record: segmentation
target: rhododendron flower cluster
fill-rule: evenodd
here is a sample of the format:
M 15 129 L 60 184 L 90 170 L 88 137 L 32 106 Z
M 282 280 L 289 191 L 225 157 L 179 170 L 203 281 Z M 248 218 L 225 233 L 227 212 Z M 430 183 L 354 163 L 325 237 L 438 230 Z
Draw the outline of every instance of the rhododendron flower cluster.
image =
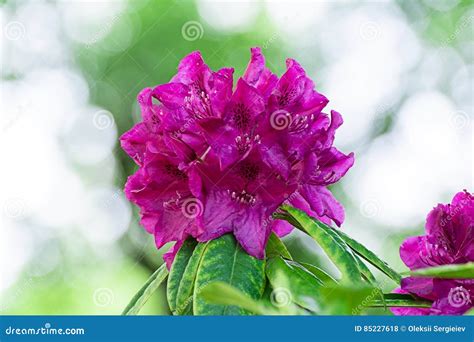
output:
M 329 115 L 321 112 L 328 102 L 327 98 L 314 89 L 314 83 L 295 60 L 287 59 L 287 71 L 279 78 L 268 69 L 259 48 L 252 48 L 250 61 L 244 75 L 233 85 L 233 69 L 228 67 L 213 72 L 204 62 L 199 52 L 192 52 L 180 62 L 178 72 L 169 83 L 145 89 L 138 96 L 143 120 L 121 137 L 121 146 L 139 166 L 138 171 L 128 179 L 124 190 L 129 200 L 140 207 L 141 223 L 149 233 L 153 234 L 158 248 L 169 242 L 178 242 L 166 257 L 169 264 L 182 241 L 191 235 L 201 243 L 232 232 L 246 252 L 258 258 L 263 258 L 266 243 L 271 231 L 283 236 L 292 229 L 286 222 L 272 219 L 272 214 L 284 201 L 327 223 L 333 222 L 339 226 L 344 220 L 344 209 L 327 188 L 341 178 L 354 163 L 353 154 L 345 155 L 333 146 L 335 131 L 342 123 L 342 115 L 332 110 Z
M 460 264 L 474 261 L 474 196 L 466 191 L 456 194 L 451 203 L 446 205 L 440 204 L 429 213 L 426 223 L 426 235 L 411 237 L 405 240 L 400 249 L 400 257 L 411 270 L 447 264 Z M 418 315 L 463 314 L 474 306 L 474 279 L 453 279 L 421 278 L 409 277 L 402 280 L 401 288 L 395 291 L 399 293 L 411 293 L 433 301 L 432 308 L 393 308 L 392 310 L 395 314 L 408 315 Z

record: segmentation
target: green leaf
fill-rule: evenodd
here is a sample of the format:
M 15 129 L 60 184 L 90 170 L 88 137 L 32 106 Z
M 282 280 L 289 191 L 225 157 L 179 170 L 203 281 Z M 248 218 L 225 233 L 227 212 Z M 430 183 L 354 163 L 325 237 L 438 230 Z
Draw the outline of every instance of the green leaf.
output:
M 168 271 L 165 264 L 164 264 L 154 272 L 143 286 L 135 295 L 127 306 L 122 313 L 122 315 L 136 315 L 141 309 L 156 290 L 165 279 L 168 275 Z
M 364 283 L 360 283 L 358 284 L 350 284 L 329 286 L 322 289 L 322 299 L 321 308 L 322 306 L 321 314 L 330 315 L 358 315 L 364 307 L 362 304 L 369 299 L 378 295 L 379 289 L 374 288 Z
M 189 237 L 183 244 L 177 253 L 174 259 L 170 272 L 167 283 L 167 298 L 171 312 L 176 312 L 178 291 L 182 279 L 185 272 L 186 267 L 190 259 L 197 244 L 197 241 Z
M 300 264 L 309 271 L 315 276 L 319 279 L 325 284 L 337 284 L 337 282 L 332 276 L 328 274 L 323 270 L 316 266 L 308 263 L 300 262 L 298 263 Z
M 220 281 L 216 281 L 205 286 L 201 291 L 201 296 L 210 303 L 223 305 L 226 306 L 238 306 L 245 309 L 250 312 L 262 315 L 277 314 L 279 311 L 274 310 L 255 300 L 236 288 L 226 283 Z
M 426 300 L 414 297 L 408 294 L 389 294 L 384 294 L 384 300 L 377 299 L 369 300 L 366 306 L 369 307 L 419 307 L 421 308 L 426 307 L 431 307 L 432 303 Z
M 376 284 L 376 280 L 375 277 L 367 266 L 361 261 L 359 257 L 355 256 L 355 259 L 357 262 L 358 267 L 362 275 L 363 279 L 364 279 L 370 284 Z
M 271 234 L 268 240 L 266 250 L 266 258 L 271 258 L 277 256 L 281 256 L 286 259 L 291 260 L 292 260 L 292 257 L 288 250 L 284 244 L 281 240 L 275 233 L 271 233 Z
M 474 308 L 471 309 L 464 314 L 465 315 L 470 316 L 474 316 Z
M 193 313 L 196 315 L 236 315 L 247 314 L 248 312 L 233 305 L 218 305 L 208 303 L 202 295 L 201 290 L 211 282 L 220 281 L 224 282 L 236 288 L 255 300 L 259 300 L 262 296 L 265 285 L 265 261 L 257 259 L 247 254 L 236 241 L 232 234 L 227 234 L 217 239 L 210 241 L 206 249 L 203 254 L 201 262 L 198 268 L 194 289 L 194 297 Z
M 279 256 L 271 259 L 267 260 L 266 274 L 273 288 L 271 299 L 272 303 L 277 307 L 284 307 L 289 305 L 293 302 L 308 310 L 315 312 L 319 309 L 319 302 L 323 281 L 319 279 L 312 273 L 296 262 L 285 260 Z
M 341 281 L 353 282 L 357 283 L 361 282 L 361 274 L 359 270 L 358 263 L 354 257 L 350 249 L 333 229 L 312 219 L 312 218 L 302 211 L 288 206 L 283 206 L 283 209 L 290 214 L 293 220 L 287 221 L 293 224 L 298 228 L 310 235 L 322 248 L 331 260 L 340 271 L 342 275 Z
M 451 264 L 439 266 L 420 269 L 415 270 L 408 273 L 412 276 L 421 277 L 429 277 L 451 279 L 474 279 L 474 262 L 470 262 L 463 264 Z
M 204 243 L 199 243 L 194 250 L 193 253 L 186 266 L 178 288 L 176 303 L 176 309 L 173 313 L 176 315 L 192 315 L 193 294 L 194 290 L 195 281 L 198 269 L 201 262 L 204 251 L 207 250 L 208 242 Z
M 376 254 L 369 250 L 364 246 L 341 231 L 333 229 L 345 242 L 354 252 L 385 274 L 395 282 L 399 285 L 401 280 L 401 275 L 394 270 L 385 262 L 379 258 Z M 326 227 L 330 228 L 329 226 Z M 321 223 L 323 225 L 325 224 Z
M 396 299 L 405 300 L 416 300 L 417 296 L 416 298 L 415 295 L 410 294 L 398 293 L 384 293 L 384 298 L 388 300 Z
M 370 270 L 360 258 L 356 255 L 355 256 L 356 261 L 357 259 L 359 269 L 361 273 L 363 278 L 367 281 L 367 283 L 373 286 L 374 290 L 373 289 L 374 292 L 378 293 L 382 303 L 384 303 L 384 299 L 383 292 L 380 288 L 376 280 L 376 279 Z

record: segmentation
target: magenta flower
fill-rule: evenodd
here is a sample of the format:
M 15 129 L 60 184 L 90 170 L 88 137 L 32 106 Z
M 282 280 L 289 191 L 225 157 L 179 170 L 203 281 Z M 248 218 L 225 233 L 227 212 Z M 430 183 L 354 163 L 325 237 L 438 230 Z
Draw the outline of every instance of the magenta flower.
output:
M 400 248 L 400 255 L 402 260 L 411 270 L 440 265 L 465 263 L 474 261 L 474 196 L 468 192 L 464 191 L 456 194 L 451 203 L 446 205 L 440 204 L 429 213 L 426 223 L 426 235 L 407 238 Z M 406 308 L 395 308 L 391 310 L 396 314 L 405 315 L 431 315 L 448 314 L 452 315 L 464 313 L 474 306 L 474 279 L 441 279 L 408 277 L 402 280 L 401 289 L 396 289 L 397 293 L 412 293 L 434 302 L 430 309 Z
M 346 155 L 333 147 L 335 131 L 342 123 L 341 115 L 333 110 L 329 116 L 321 111 L 329 101 L 314 89 L 314 84 L 299 64 L 290 58 L 287 62 L 287 71 L 279 78 L 266 68 L 264 58 L 259 48 L 253 48 L 250 63 L 233 90 L 233 68 L 224 68 L 214 73 L 204 62 L 199 52 L 192 52 L 180 62 L 177 74 L 169 83 L 145 89 L 137 96 L 144 119 L 121 137 L 122 147 L 139 166 L 138 171 L 128 179 L 125 189 L 126 197 L 140 208 L 141 223 L 149 233 L 154 234 L 158 249 L 168 242 L 177 242 L 165 258 L 169 266 L 184 239 L 191 236 L 202 242 L 214 239 L 226 233 L 232 233 L 247 252 L 258 258 L 263 258 L 267 240 L 272 230 L 281 236 L 292 230 L 286 222 L 272 219 L 272 215 L 278 207 L 286 201 L 325 222 L 341 225 L 344 219 L 344 210 L 326 187 L 341 179 L 354 163 L 353 153 Z

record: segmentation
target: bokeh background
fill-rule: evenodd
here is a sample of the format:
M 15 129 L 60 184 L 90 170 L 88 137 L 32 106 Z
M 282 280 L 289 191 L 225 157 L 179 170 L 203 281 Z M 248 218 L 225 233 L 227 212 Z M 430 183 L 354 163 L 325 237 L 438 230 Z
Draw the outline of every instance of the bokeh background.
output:
M 159 0 L 0 1 L 1 52 L 0 199 L 0 314 L 119 314 L 132 296 L 162 261 L 162 252 L 155 249 L 153 240 L 137 223 L 137 211 L 125 199 L 122 190 L 126 177 L 135 171 L 135 166 L 119 148 L 118 137 L 141 118 L 135 100 L 141 88 L 167 82 L 175 72 L 180 58 L 194 50 L 201 50 L 206 62 L 214 69 L 232 65 L 240 76 L 249 60 L 249 47 L 261 46 L 270 68 L 281 75 L 286 57 L 296 58 L 315 81 L 318 89 L 331 100 L 329 108 L 339 110 L 346 120 L 336 136 L 336 145 L 345 152 L 355 151 L 356 164 L 340 184 L 332 189 L 345 206 L 347 219 L 342 229 L 374 250 L 401 272 L 405 269 L 398 256 L 398 246 L 405 237 L 422 233 L 426 213 L 437 203 L 449 201 L 456 191 L 473 188 L 474 5 L 468 0 L 369 1 L 177 1 Z M 285 238 L 293 253 L 308 261 L 330 267 L 324 254 L 310 241 L 295 233 Z M 143 313 L 167 314 L 163 287 L 144 308 Z M 393 285 L 387 281 L 383 286 L 390 291 Z

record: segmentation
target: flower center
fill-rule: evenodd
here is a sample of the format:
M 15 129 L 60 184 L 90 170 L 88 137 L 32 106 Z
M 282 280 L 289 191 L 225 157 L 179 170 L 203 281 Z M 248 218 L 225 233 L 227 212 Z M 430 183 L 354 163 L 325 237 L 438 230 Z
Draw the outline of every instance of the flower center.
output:
M 241 177 L 248 181 L 254 181 L 257 177 L 259 173 L 259 166 L 255 164 L 247 162 L 244 162 L 240 164 L 239 169 L 239 173 Z
M 167 174 L 181 180 L 186 179 L 187 177 L 186 173 L 178 169 L 178 167 L 174 165 L 170 164 L 166 164 L 164 167 L 164 169 L 166 173 Z
M 232 119 L 235 125 L 239 130 L 243 131 L 247 131 L 250 124 L 251 118 L 248 108 L 243 104 L 242 103 L 238 103 L 234 106 L 233 111 L 233 115 Z
M 233 200 L 239 203 L 251 205 L 254 205 L 256 202 L 256 197 L 253 195 L 248 193 L 244 190 L 243 189 L 241 193 L 232 192 L 231 193 L 229 189 L 228 192 Z
M 309 127 L 308 118 L 308 116 L 304 115 L 296 114 L 292 119 L 288 128 L 290 132 L 295 133 L 301 132 Z
M 294 99 L 296 95 L 296 92 L 294 88 L 290 89 L 286 88 L 287 89 L 282 90 L 280 95 L 278 99 L 278 103 L 280 107 L 284 107 L 290 104 Z
M 261 140 L 260 136 L 258 134 L 253 137 L 249 134 L 245 133 L 245 134 L 237 136 L 235 139 L 236 146 L 238 150 L 241 154 L 245 153 L 251 147 L 252 143 L 258 144 L 262 141 Z
M 213 116 L 212 113 L 209 96 L 206 92 L 204 88 L 199 81 L 196 81 L 190 85 L 189 95 L 185 97 L 184 101 L 186 110 L 192 114 L 196 119 L 200 119 Z

